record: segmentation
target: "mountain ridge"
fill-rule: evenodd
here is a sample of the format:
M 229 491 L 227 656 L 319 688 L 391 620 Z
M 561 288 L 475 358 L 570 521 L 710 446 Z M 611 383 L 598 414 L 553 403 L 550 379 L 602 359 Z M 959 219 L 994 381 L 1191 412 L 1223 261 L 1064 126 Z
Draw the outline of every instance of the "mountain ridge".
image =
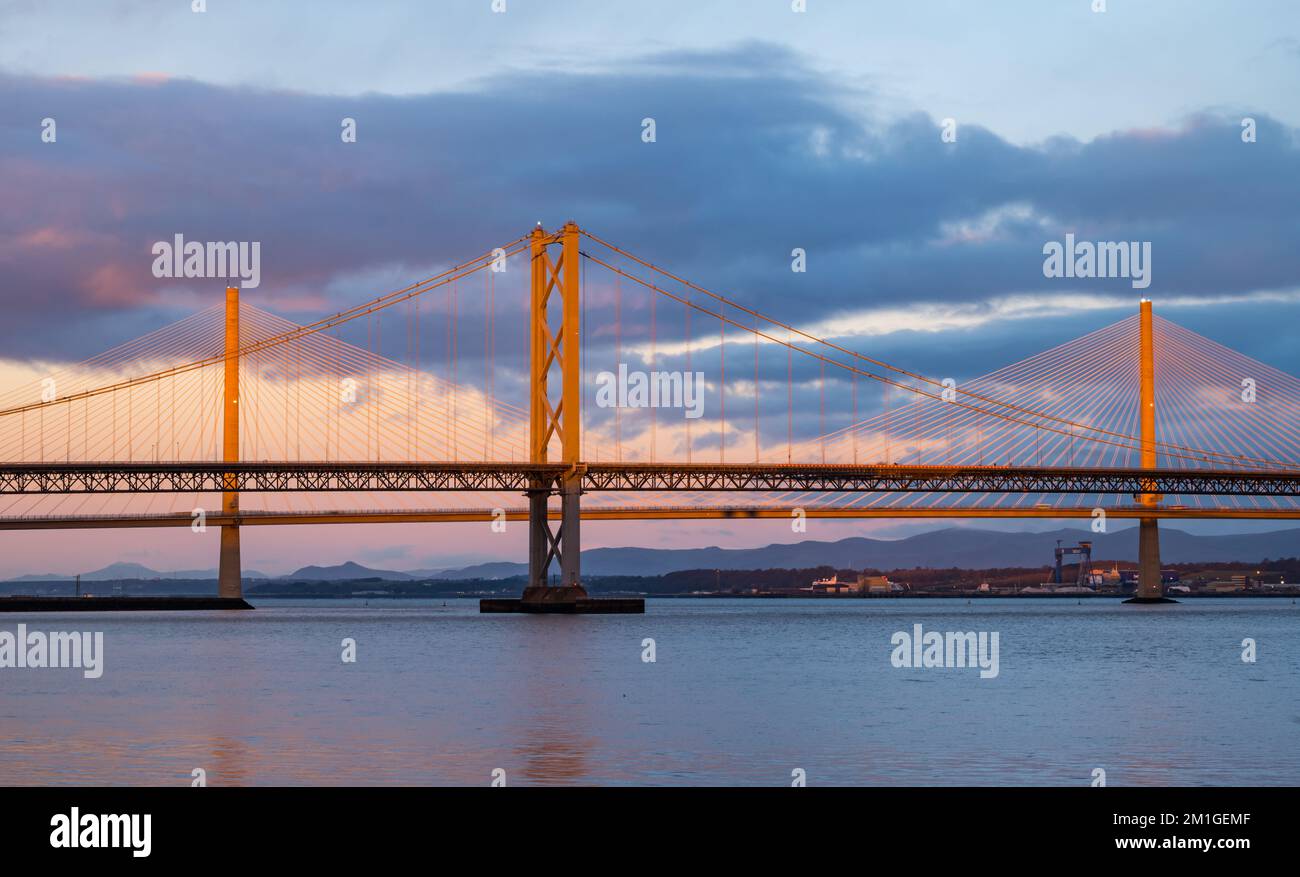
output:
M 1136 561 L 1137 527 L 1104 534 L 1070 527 L 1036 533 L 948 527 L 893 540 L 854 536 L 832 541 L 816 540 L 770 544 L 756 548 L 722 548 L 716 546 L 684 549 L 628 547 L 586 549 L 582 554 L 583 572 L 589 575 L 657 575 L 694 569 L 801 569 L 828 566 L 844 569 L 966 568 L 977 569 L 1050 566 L 1057 539 L 1068 546 L 1087 539 L 1094 542 L 1092 557 L 1098 561 Z M 1255 533 L 1202 536 L 1171 528 L 1161 529 L 1161 554 L 1163 563 L 1252 561 L 1300 555 L 1300 528 Z M 326 566 L 309 565 L 282 576 L 269 576 L 254 570 L 244 571 L 243 578 L 279 581 L 331 581 L 374 578 L 393 581 L 471 579 L 498 579 L 527 574 L 526 563 L 493 561 L 453 569 L 382 570 L 351 562 Z M 216 570 L 157 571 L 136 563 L 120 562 L 81 575 L 83 581 L 172 579 L 215 580 Z M 24 582 L 72 580 L 74 575 L 31 574 L 5 580 Z
M 854 536 L 834 541 L 809 540 L 793 543 L 773 543 L 759 548 L 731 549 L 716 547 L 681 549 L 639 548 L 596 548 L 582 552 L 583 573 L 590 575 L 658 575 L 692 569 L 726 569 L 813 568 L 824 565 L 844 569 L 858 568 L 905 569 L 918 567 L 979 569 L 1050 566 L 1057 539 L 1068 545 L 1087 540 L 1094 541 L 1092 556 L 1098 560 L 1137 561 L 1137 530 L 1136 526 L 1105 535 L 1084 529 L 1066 528 L 1035 533 L 956 528 L 928 531 L 893 541 Z M 1300 555 L 1300 528 L 1259 533 L 1201 536 L 1170 528 L 1161 531 L 1162 563 L 1245 561 Z M 526 564 L 495 562 L 443 571 L 433 579 L 499 578 L 527 573 Z

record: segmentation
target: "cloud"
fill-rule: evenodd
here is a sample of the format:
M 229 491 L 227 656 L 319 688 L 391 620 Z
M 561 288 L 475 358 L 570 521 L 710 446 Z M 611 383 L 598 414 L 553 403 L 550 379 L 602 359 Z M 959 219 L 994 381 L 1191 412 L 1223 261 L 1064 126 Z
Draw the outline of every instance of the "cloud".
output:
M 941 143 L 938 121 L 920 113 L 885 123 L 871 114 L 872 96 L 815 73 L 799 55 L 765 44 L 744 44 L 724 53 L 669 52 L 586 73 L 521 72 L 493 77 L 466 91 L 409 96 L 334 97 L 214 86 L 160 76 L 108 81 L 0 77 L 0 96 L 11 109 L 0 131 L 0 168 L 9 189 L 0 209 L 0 258 L 12 356 L 78 356 L 89 336 L 119 342 L 211 302 L 219 283 L 152 278 L 150 246 L 179 233 L 196 240 L 259 240 L 264 254 L 258 304 L 304 318 L 387 291 L 343 280 L 411 276 L 514 238 L 540 218 L 553 227 L 568 217 L 681 274 L 772 314 L 847 337 L 978 329 L 1003 319 L 1039 320 L 1121 306 L 1135 295 L 1124 280 L 1068 281 L 1043 278 L 1041 246 L 1070 232 L 1091 240 L 1151 240 L 1156 300 L 1227 302 L 1300 286 L 1300 255 L 1292 245 L 1300 220 L 1300 153 L 1293 133 L 1260 114 L 1258 143 L 1241 143 L 1238 117 L 1196 116 L 1176 128 L 1118 132 L 1086 143 L 1062 138 L 1031 146 L 1015 146 L 973 123 L 961 125 L 957 144 Z M 56 118 L 59 142 L 42 144 L 35 119 Z M 339 141 L 342 118 L 357 119 L 358 143 Z M 795 246 L 809 254 L 806 274 L 788 270 Z M 641 142 L 641 120 L 655 118 L 657 142 Z

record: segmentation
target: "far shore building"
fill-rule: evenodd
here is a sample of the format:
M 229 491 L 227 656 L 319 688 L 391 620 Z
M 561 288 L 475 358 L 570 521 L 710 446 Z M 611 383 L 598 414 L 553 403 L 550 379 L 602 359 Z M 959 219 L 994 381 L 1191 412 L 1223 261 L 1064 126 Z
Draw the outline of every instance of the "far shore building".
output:
M 819 594 L 872 595 L 883 595 L 904 590 L 901 586 L 889 580 L 887 576 L 859 574 L 854 581 L 840 581 L 836 575 L 814 581 L 809 587 L 800 590 L 808 593 Z

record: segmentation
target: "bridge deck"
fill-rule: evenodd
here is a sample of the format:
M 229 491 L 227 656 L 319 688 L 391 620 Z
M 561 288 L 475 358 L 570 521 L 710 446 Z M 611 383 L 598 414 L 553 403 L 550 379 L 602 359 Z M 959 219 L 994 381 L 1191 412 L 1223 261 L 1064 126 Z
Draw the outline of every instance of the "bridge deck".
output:
M 583 491 L 803 492 L 1069 494 L 1300 497 L 1300 470 L 898 466 L 894 465 L 759 465 L 598 463 L 578 466 Z M 514 492 L 558 485 L 570 468 L 558 464 L 429 462 L 187 463 L 0 463 L 0 495 L 151 493 L 388 491 Z
M 305 511 L 243 511 L 237 516 L 208 514 L 205 525 L 273 526 L 339 524 L 492 522 L 504 518 L 509 521 L 527 522 L 527 508 L 509 509 L 446 509 Z M 975 508 L 809 507 L 799 509 L 804 517 L 823 519 L 1022 519 L 1026 518 L 1089 519 L 1095 517 L 1092 507 Z M 791 520 L 797 509 L 787 506 L 654 507 L 650 506 L 628 506 L 616 508 L 582 508 L 581 516 L 584 521 L 617 521 L 725 519 L 732 520 L 761 519 Z M 124 514 L 116 515 L 65 515 L 0 517 L 0 530 L 38 530 L 191 527 L 195 521 L 191 514 Z M 1144 518 L 1183 519 L 1300 520 L 1300 509 L 1235 508 L 1209 508 L 1124 506 L 1106 508 L 1107 518 L 1128 520 Z M 549 509 L 551 521 L 560 521 L 560 509 Z

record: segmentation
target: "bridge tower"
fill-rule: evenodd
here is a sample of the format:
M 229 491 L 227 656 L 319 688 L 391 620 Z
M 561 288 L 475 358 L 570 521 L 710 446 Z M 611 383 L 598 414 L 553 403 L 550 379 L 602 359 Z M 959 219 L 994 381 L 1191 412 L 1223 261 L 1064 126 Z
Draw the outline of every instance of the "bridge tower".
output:
M 1157 469 L 1154 348 L 1152 302 L 1144 298 L 1140 303 L 1140 346 L 1139 383 L 1141 467 L 1145 469 Z M 1135 602 L 1166 602 L 1161 576 L 1158 517 L 1140 517 L 1139 530 L 1139 578 Z M 1161 495 L 1152 492 L 1137 495 L 1138 503 L 1149 508 L 1154 512 L 1162 499 Z
M 238 409 L 240 360 L 239 297 L 239 287 L 228 287 L 226 291 L 224 384 L 223 395 L 223 463 L 239 463 L 239 413 Z M 242 599 L 242 592 L 239 527 L 237 523 L 221 526 L 218 583 L 218 597 Z M 239 499 L 234 476 L 229 474 L 225 479 L 222 501 L 222 515 L 237 517 Z
M 569 602 L 586 598 L 580 575 L 580 526 L 581 464 L 580 263 L 578 226 L 570 220 L 559 233 L 549 235 L 539 226 L 533 230 L 531 243 L 530 374 L 530 462 L 548 463 L 551 441 L 558 438 L 561 462 L 568 468 L 558 484 L 538 477 L 527 492 L 529 503 L 529 582 L 523 598 L 524 602 Z M 557 491 L 561 500 L 561 524 L 553 533 L 548 518 L 548 498 Z M 558 587 L 552 587 L 548 578 L 552 560 L 559 561 L 560 579 Z M 559 259 L 552 259 L 550 248 L 559 244 Z M 552 371 L 558 372 L 558 381 L 552 381 Z

